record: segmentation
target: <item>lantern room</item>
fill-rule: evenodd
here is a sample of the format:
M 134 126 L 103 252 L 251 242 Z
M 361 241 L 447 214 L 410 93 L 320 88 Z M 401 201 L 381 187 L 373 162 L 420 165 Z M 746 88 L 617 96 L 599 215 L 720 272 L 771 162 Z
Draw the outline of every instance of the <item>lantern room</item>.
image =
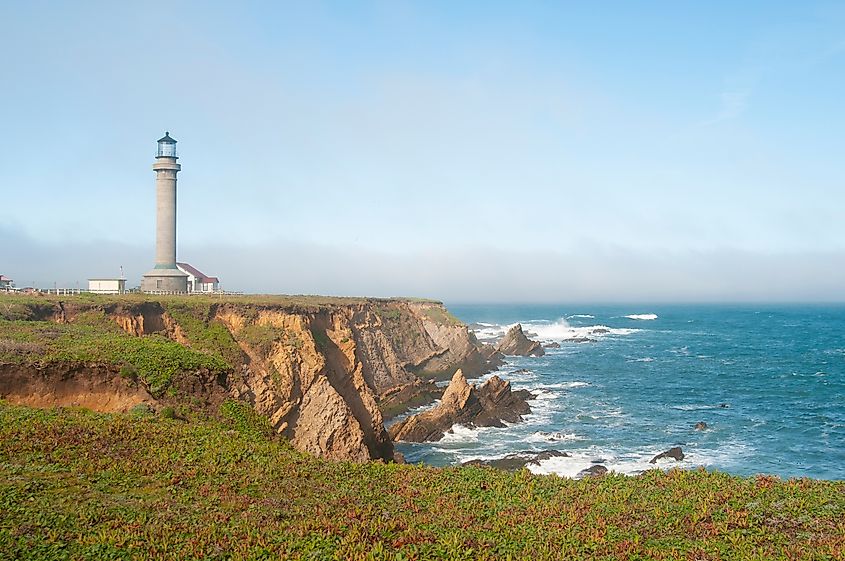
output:
M 176 140 L 169 136 L 169 132 L 166 132 L 164 137 L 163 137 L 157 141 L 158 148 L 156 158 L 177 158 L 176 149 Z

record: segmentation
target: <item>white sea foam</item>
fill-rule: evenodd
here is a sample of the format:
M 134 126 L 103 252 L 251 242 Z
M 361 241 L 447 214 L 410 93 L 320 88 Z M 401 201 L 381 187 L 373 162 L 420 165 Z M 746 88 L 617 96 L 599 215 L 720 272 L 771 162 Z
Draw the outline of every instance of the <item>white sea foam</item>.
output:
M 595 319 L 595 316 L 587 314 L 574 314 L 567 317 L 569 318 L 567 319 L 572 318 Z
M 530 391 L 548 389 L 568 389 L 591 386 L 590 382 L 578 381 L 573 381 L 569 382 L 564 382 L 548 384 L 544 384 L 535 388 L 528 388 Z
M 586 338 L 597 339 L 607 335 L 629 335 L 638 331 L 637 329 L 621 328 L 612 328 L 604 325 L 582 326 L 575 327 L 569 324 L 565 319 L 562 318 L 553 322 L 527 322 L 523 324 L 524 330 L 533 334 L 541 340 L 556 341 L 564 342 L 568 340 Z
M 536 388 L 538 389 L 529 390 L 533 393 L 534 397 L 529 400 L 530 401 L 553 400 L 558 398 L 559 394 L 548 390 L 544 388 Z
M 484 428 L 472 428 L 461 425 L 454 425 L 444 436 L 439 442 L 441 444 L 446 444 L 471 443 L 478 442 L 480 435 L 484 432 Z
M 581 441 L 586 438 L 575 433 L 566 433 L 557 431 L 553 432 L 537 431 L 523 439 L 526 442 L 540 442 L 544 443 L 553 442 L 566 442 Z
M 630 359 L 626 362 L 640 362 L 644 363 L 653 362 L 655 359 L 651 357 L 645 357 L 641 358 Z
M 541 320 L 532 320 L 520 322 L 527 336 L 544 341 L 551 341 L 564 342 L 575 339 L 599 339 L 606 336 L 625 336 L 638 332 L 638 329 L 628 328 L 614 328 L 603 325 L 581 326 L 571 326 L 565 318 L 561 318 L 555 321 Z M 517 323 L 501 325 L 488 324 L 479 322 L 473 325 L 473 332 L 478 339 L 483 342 L 492 342 L 504 336 L 507 331 Z
M 740 442 L 728 442 L 715 450 L 698 448 L 689 446 L 682 447 L 685 455 L 684 460 L 662 459 L 653 464 L 649 461 L 660 453 L 668 449 L 668 445 L 662 449 L 655 447 L 614 452 L 594 446 L 581 450 L 569 451 L 570 457 L 555 457 L 541 461 L 539 465 L 528 466 L 529 470 L 538 474 L 555 474 L 565 477 L 574 478 L 583 470 L 598 464 L 604 465 L 609 471 L 630 475 L 635 475 L 651 469 L 670 469 L 674 468 L 691 469 L 701 466 L 707 467 L 713 465 L 725 466 L 740 460 L 751 453 L 750 447 Z
M 634 320 L 655 320 L 659 317 L 657 314 L 650 313 L 646 314 L 631 314 L 623 317 Z

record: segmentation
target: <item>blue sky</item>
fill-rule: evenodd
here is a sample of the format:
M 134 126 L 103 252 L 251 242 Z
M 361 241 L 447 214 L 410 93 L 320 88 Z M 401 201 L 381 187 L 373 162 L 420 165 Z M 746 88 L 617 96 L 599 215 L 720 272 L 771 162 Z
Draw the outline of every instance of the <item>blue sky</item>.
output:
M 838 2 L 563 2 L 101 3 L 11 2 L 0 5 L 1 123 L 0 272 L 23 284 L 68 285 L 125 268 L 131 280 L 152 266 L 154 216 L 152 162 L 156 140 L 167 129 L 180 142 L 179 255 L 236 291 L 432 296 L 449 300 L 845 300 L 845 142 L 845 4 Z

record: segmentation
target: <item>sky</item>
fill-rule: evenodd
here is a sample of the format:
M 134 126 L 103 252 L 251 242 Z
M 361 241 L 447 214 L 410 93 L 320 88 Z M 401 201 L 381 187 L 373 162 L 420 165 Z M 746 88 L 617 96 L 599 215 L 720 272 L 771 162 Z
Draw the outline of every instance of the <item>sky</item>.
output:
M 383 2 L 0 2 L 0 272 L 22 285 L 84 287 L 88 277 L 117 276 L 122 266 L 132 287 L 154 263 L 154 143 L 166 131 L 179 140 L 178 258 L 221 280 L 223 289 L 243 292 L 433 297 L 451 302 L 774 301 L 845 301 L 845 2 L 461 2 Z

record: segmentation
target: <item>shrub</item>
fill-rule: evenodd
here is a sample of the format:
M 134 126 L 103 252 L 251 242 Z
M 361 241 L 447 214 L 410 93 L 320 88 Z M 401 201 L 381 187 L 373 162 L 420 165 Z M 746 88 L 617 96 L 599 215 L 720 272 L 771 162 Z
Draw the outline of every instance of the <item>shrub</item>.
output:
M 224 402 L 220 407 L 220 412 L 225 421 L 236 430 L 246 436 L 270 438 L 275 432 L 267 419 L 259 414 L 248 404 L 244 402 L 230 399 Z

